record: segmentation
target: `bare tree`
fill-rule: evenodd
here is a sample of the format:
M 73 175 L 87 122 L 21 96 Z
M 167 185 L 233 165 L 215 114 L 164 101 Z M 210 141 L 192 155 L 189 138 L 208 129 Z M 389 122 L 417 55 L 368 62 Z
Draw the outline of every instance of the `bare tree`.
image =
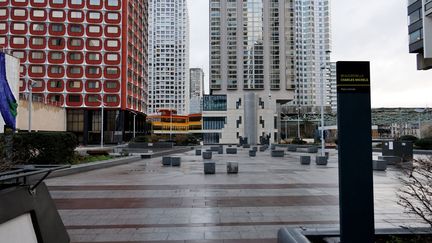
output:
M 406 176 L 401 178 L 401 181 L 403 186 L 398 193 L 399 201 L 398 203 L 406 209 L 408 213 L 415 215 L 421 218 L 424 222 L 428 224 L 432 227 L 432 157 L 425 159 L 420 159 L 413 162 L 413 167 L 409 169 L 405 168 Z

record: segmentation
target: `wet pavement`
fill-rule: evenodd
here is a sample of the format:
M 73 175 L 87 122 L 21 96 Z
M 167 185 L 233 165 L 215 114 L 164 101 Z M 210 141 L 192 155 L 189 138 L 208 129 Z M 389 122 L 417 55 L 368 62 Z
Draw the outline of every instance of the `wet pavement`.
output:
M 216 164 L 216 175 L 203 175 L 203 159 L 192 151 L 175 155 L 182 157 L 181 167 L 162 167 L 160 157 L 140 161 L 136 163 L 51 179 L 46 181 L 73 243 L 85 243 L 89 242 L 110 243 L 142 242 L 195 243 L 199 242 L 208 243 L 265 243 L 276 242 L 277 230 L 281 227 L 300 227 L 307 230 L 338 228 L 339 213 L 338 202 L 338 185 L 337 150 L 330 150 L 330 157 L 328 166 L 316 166 L 312 154 L 312 165 L 300 165 L 299 156 L 307 154 L 285 152 L 285 158 L 272 158 L 269 151 L 257 152 L 257 157 L 249 157 L 247 149 L 240 149 L 237 155 L 220 155 L 213 153 L 213 160 Z M 397 195 L 399 171 L 391 167 L 385 172 L 374 172 L 375 214 L 376 228 L 418 227 L 423 226 L 420 221 L 404 213 L 403 209 L 397 205 Z M 226 174 L 226 161 L 235 161 L 239 163 L 239 174 Z

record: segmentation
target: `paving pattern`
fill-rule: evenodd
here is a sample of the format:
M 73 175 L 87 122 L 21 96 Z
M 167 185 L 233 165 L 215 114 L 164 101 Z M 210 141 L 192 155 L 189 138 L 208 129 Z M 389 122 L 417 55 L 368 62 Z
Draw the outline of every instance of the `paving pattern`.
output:
M 154 243 L 158 242 L 177 243 L 265 243 L 276 242 L 277 230 L 281 227 L 299 227 L 306 230 L 338 228 L 339 213 L 338 202 L 338 185 L 337 150 L 330 150 L 330 158 L 328 166 L 300 165 L 299 158 L 302 153 L 286 153 L 285 158 L 272 158 L 269 151 L 257 153 L 257 157 L 249 158 L 247 149 L 240 149 L 237 155 L 221 155 L 213 154 L 213 159 L 216 163 L 216 175 L 203 175 L 203 158 L 194 155 L 194 151 L 178 154 L 182 159 L 181 167 L 162 167 L 160 158 L 154 158 L 131 164 L 46 180 L 73 243 L 124 243 L 128 242 Z M 392 228 L 414 226 L 423 226 L 420 221 L 404 213 L 402 208 L 397 205 L 396 191 L 399 187 L 398 181 L 399 171 L 390 168 L 385 172 L 374 172 L 375 216 L 377 228 Z M 226 174 L 226 161 L 239 161 L 239 174 Z

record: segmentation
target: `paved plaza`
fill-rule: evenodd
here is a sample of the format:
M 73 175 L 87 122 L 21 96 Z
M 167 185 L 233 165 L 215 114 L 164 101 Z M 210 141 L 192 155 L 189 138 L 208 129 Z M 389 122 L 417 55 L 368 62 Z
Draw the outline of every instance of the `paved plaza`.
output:
M 213 153 L 213 159 L 216 163 L 216 175 L 203 175 L 203 157 L 196 156 L 194 151 L 178 154 L 182 160 L 181 167 L 162 167 L 160 157 L 129 164 L 46 180 L 73 243 L 97 242 L 102 243 L 150 242 L 191 243 L 203 242 L 212 243 L 239 243 L 243 242 L 254 243 L 276 242 L 277 230 L 281 227 L 298 227 L 306 230 L 325 229 L 337 229 L 339 216 L 338 199 L 338 183 L 337 150 L 330 150 L 330 157 L 328 166 L 318 166 L 314 164 L 314 155 L 311 165 L 300 165 L 299 158 L 302 153 L 285 152 L 285 158 L 271 158 L 269 150 L 257 153 L 257 157 L 249 157 L 247 149 L 239 149 L 239 153 L 235 155 L 220 154 Z M 397 205 L 398 171 L 391 167 L 385 172 L 374 172 L 375 210 L 376 228 L 422 227 L 421 222 L 404 213 L 402 208 Z M 239 174 L 226 174 L 226 161 L 239 161 Z

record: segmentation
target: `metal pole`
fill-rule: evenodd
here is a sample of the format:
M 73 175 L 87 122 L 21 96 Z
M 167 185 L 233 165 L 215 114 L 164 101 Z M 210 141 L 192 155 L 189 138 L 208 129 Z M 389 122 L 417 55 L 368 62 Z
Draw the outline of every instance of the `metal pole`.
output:
M 136 115 L 138 114 L 134 113 L 133 128 L 133 138 L 137 137 L 136 136 Z
M 31 126 L 32 128 L 32 84 L 30 78 L 29 80 L 29 88 L 28 105 L 28 131 L 30 134 L 32 130 Z
M 101 146 L 103 149 L 104 143 L 104 103 L 102 99 L 101 104 Z
M 300 136 L 300 107 L 297 108 L 298 113 L 297 126 L 297 135 L 299 139 L 301 139 Z
M 172 109 L 170 112 L 170 141 L 172 141 Z
M 287 141 L 288 139 L 288 120 L 286 117 L 285 122 L 285 135 L 286 133 L 285 138 Z
M 271 128 L 274 117 L 274 116 L 271 109 L 271 95 L 269 92 L 268 98 L 269 102 L 268 107 L 270 111 L 270 121 L 268 125 L 269 131 L 269 136 L 268 143 L 269 141 L 269 146 L 271 146 L 272 129 Z
M 326 77 L 326 69 L 324 69 L 324 78 L 322 78 L 321 83 L 321 156 L 324 156 L 325 154 L 325 150 L 324 152 L 325 147 L 324 134 L 324 81 Z

